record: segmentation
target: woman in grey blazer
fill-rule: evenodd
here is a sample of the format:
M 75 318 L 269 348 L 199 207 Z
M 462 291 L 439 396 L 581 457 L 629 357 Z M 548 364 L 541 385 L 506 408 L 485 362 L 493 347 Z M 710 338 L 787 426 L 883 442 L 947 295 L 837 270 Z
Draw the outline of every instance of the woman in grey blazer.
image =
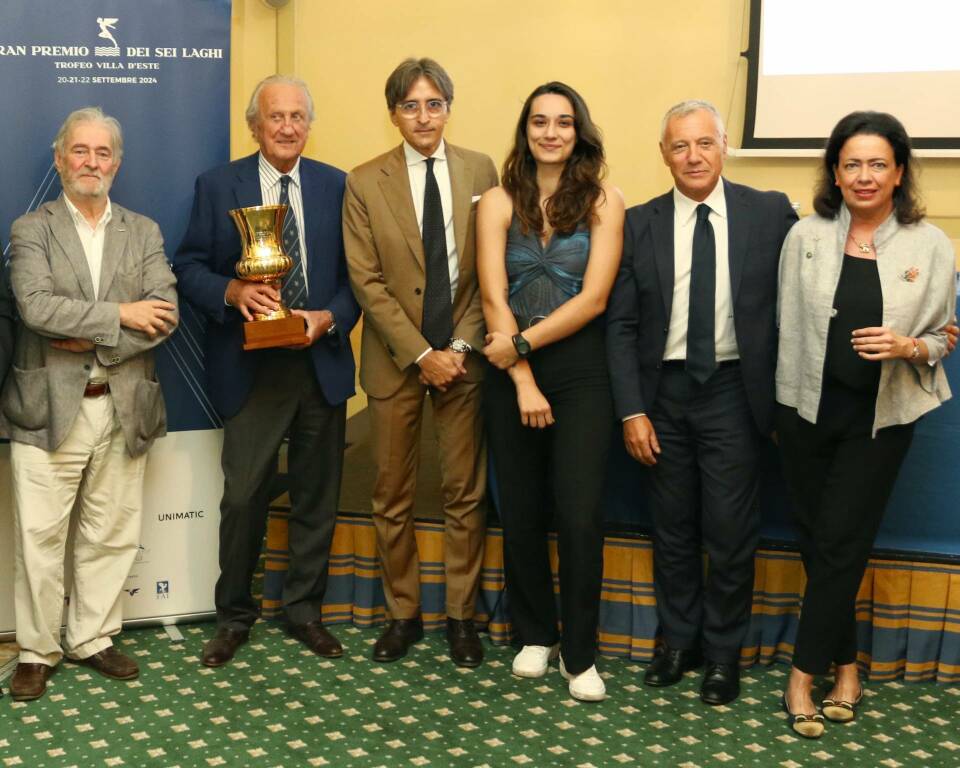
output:
M 782 701 L 793 730 L 809 739 L 821 736 L 825 719 L 840 722 L 852 721 L 862 693 L 856 662 L 855 600 L 879 525 L 900 466 L 910 444 L 915 420 L 951 397 L 941 360 L 949 348 L 944 328 L 955 316 L 954 250 L 944 233 L 925 221 L 916 197 L 909 138 L 899 120 L 885 113 L 855 112 L 840 120 L 827 143 L 814 203 L 816 213 L 794 225 L 783 246 L 780 265 L 777 433 L 807 579 L 789 682 Z M 812 697 L 815 675 L 825 675 L 835 665 L 835 683 L 817 710 Z

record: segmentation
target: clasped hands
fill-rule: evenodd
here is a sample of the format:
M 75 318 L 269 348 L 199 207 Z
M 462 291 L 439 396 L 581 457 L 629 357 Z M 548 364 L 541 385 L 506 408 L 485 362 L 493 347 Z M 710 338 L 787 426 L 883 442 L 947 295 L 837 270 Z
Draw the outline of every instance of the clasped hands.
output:
M 421 384 L 432 387 L 442 392 L 446 391 L 449 386 L 466 374 L 465 361 L 466 353 L 459 352 L 449 349 L 438 350 L 434 349 L 422 357 L 418 362 L 420 368 L 419 379 Z
M 485 345 L 483 353 L 489 362 L 500 370 L 506 370 L 518 362 L 519 356 L 511 336 L 501 331 L 491 331 L 485 335 Z

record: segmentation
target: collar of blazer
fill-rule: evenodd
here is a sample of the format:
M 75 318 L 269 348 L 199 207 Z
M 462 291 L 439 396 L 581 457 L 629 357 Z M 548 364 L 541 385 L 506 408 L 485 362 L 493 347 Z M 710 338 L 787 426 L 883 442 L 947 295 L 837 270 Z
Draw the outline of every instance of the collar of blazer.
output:
M 671 315 L 675 273 L 674 268 L 674 212 L 673 193 L 672 189 L 665 194 L 653 199 L 650 203 L 651 209 L 650 225 L 654 252 L 654 256 L 665 314 L 668 319 Z M 728 250 L 728 259 L 731 281 L 731 299 L 735 305 L 741 283 L 751 227 L 751 213 L 745 197 L 746 188 L 722 179 L 727 208 Z
M 402 143 L 393 151 L 388 153 L 380 170 L 382 175 L 379 184 L 385 199 L 410 250 L 421 270 L 426 269 L 421 235 L 412 198 L 404 151 Z M 449 168 L 453 206 L 454 233 L 460 265 L 463 271 L 467 241 L 475 170 L 456 146 L 446 143 L 446 158 Z M 458 294 L 463 286 L 463 281 L 459 281 Z
M 102 300 L 111 286 L 117 269 L 127 244 L 128 230 L 125 209 L 111 201 L 112 209 L 112 216 L 105 228 L 104 241 L 99 291 L 95 294 L 88 262 L 73 219 L 64 201 L 61 197 L 43 206 L 50 218 L 50 226 L 54 237 L 63 251 L 72 267 L 84 298 L 90 301 Z
M 313 265 L 314 245 L 313 231 L 311 225 L 316 225 L 319 217 L 310 205 L 326 199 L 322 185 L 312 161 L 301 155 L 300 160 L 300 181 L 304 212 L 304 224 L 305 232 L 301 233 L 307 254 L 307 267 L 310 271 Z M 259 151 L 237 161 L 237 175 L 234 191 L 237 207 L 260 206 L 263 202 L 259 171 Z M 308 271 L 308 284 L 312 277 L 312 272 Z

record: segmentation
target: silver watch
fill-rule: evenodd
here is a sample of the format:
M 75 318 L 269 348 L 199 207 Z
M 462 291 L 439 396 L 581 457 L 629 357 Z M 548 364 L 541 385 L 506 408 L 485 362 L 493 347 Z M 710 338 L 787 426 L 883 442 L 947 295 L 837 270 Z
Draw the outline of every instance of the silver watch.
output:
M 461 338 L 452 338 L 448 344 L 448 348 L 458 353 L 468 353 L 473 351 L 473 347 Z

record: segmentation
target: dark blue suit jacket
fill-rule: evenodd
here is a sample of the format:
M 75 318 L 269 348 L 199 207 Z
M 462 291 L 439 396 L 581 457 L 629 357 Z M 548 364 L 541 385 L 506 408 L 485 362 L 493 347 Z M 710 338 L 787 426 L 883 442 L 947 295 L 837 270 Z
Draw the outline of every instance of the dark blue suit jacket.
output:
M 672 307 L 674 284 L 674 205 L 672 191 L 626 211 L 623 254 L 620 269 L 607 308 L 607 350 L 617 418 L 650 410 L 656 398 L 672 310 L 687 312 L 687 307 Z M 728 252 L 735 331 L 740 358 L 740 367 L 748 400 L 757 427 L 764 435 L 772 432 L 777 348 L 776 312 L 779 258 L 783 240 L 797 217 L 786 196 L 779 192 L 763 192 L 723 180 L 728 220 Z
M 262 204 L 257 153 L 208 171 L 198 177 L 189 226 L 172 262 L 181 295 L 208 318 L 205 340 L 205 365 L 208 392 L 214 405 L 225 418 L 235 415 L 242 407 L 250 391 L 261 351 L 243 351 L 242 315 L 223 301 L 228 282 L 236 276 L 235 267 L 240 257 L 241 242 L 238 230 L 227 212 L 231 209 Z M 306 309 L 332 311 L 337 327 L 335 339 L 321 339 L 310 348 L 317 380 L 329 404 L 340 404 L 354 394 L 355 367 L 349 336 L 361 313 L 350 289 L 343 247 L 341 213 L 346 174 L 336 168 L 301 157 L 300 175 L 303 200 L 309 298 Z

